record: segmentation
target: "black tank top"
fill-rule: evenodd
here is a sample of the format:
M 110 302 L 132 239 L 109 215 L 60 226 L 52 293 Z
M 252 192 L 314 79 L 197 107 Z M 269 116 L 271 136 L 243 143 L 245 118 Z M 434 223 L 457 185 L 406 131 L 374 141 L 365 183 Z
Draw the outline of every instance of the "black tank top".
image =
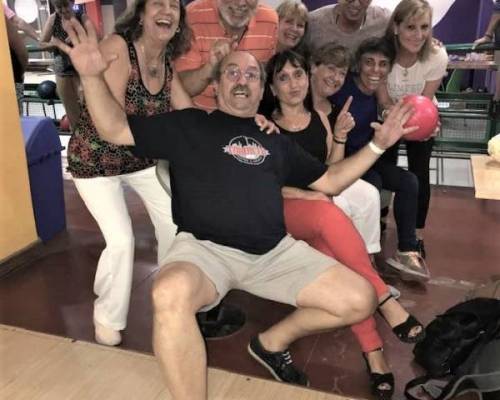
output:
M 288 136 L 297 143 L 305 150 L 323 163 L 326 161 L 327 153 L 327 146 L 326 142 L 327 132 L 323 124 L 319 115 L 316 111 L 312 111 L 309 125 L 305 129 L 298 131 L 294 131 L 292 132 L 285 129 L 278 125 L 281 133 Z
M 56 75 L 72 75 L 76 74 L 76 70 L 74 68 L 68 55 L 57 48 L 52 51 L 54 51 L 54 60 L 55 62 L 54 67 Z M 64 30 L 62 18 L 57 12 L 56 14 L 53 27 L 53 31 L 52 36 L 58 39 L 64 43 L 68 38 L 68 33 Z M 75 17 L 79 22 L 83 24 L 83 13 L 84 12 L 80 11 L 75 12 Z

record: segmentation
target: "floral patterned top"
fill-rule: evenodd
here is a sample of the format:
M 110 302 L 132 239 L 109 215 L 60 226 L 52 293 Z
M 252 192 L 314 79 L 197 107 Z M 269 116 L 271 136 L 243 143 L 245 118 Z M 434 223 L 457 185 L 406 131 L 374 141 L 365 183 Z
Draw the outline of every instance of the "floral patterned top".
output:
M 129 146 L 120 146 L 112 144 L 100 139 L 91 119 L 88 109 L 84 103 L 79 121 L 68 145 L 68 171 L 76 178 L 88 178 L 120 175 L 135 172 L 156 165 L 154 160 L 138 158 L 133 155 Z M 130 115 L 153 115 L 171 111 L 171 85 L 173 74 L 171 66 L 167 56 L 165 62 L 165 79 L 163 88 L 156 94 L 151 94 L 143 83 L 140 70 L 136 51 L 132 41 L 125 38 L 127 44 L 131 67 L 131 71 L 127 85 L 125 97 L 125 112 Z

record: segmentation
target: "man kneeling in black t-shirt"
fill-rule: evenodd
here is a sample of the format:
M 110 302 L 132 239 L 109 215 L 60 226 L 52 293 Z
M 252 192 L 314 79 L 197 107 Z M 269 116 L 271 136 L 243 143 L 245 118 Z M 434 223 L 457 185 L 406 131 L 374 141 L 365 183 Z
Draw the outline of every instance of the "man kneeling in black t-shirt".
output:
M 247 351 L 279 380 L 304 385 L 308 383 L 306 375 L 294 367 L 288 348 L 293 341 L 306 335 L 359 322 L 372 314 L 376 306 L 375 294 L 369 283 L 345 266 L 285 234 L 281 189 L 284 185 L 301 187 L 307 185 L 314 190 L 334 196 L 360 177 L 377 159 L 383 151 L 412 129 L 402 127 L 411 114 L 410 107 L 396 104 L 382 126 L 376 123 L 374 141 L 351 157 L 328 167 L 315 160 L 288 138 L 280 135 L 263 135 L 253 120 L 263 92 L 264 71 L 250 53 L 234 52 L 225 57 L 218 68 L 217 82 L 219 110 L 209 114 L 197 109 L 189 109 L 148 117 L 128 116 L 114 99 L 101 75 L 109 63 L 101 56 L 92 23 L 86 22 L 87 34 L 74 19 L 68 28 L 73 48 L 61 43 L 59 47 L 68 53 L 81 77 L 88 108 L 102 138 L 115 144 L 136 146 L 132 149 L 137 156 L 170 160 L 173 216 L 180 230 L 153 286 L 154 324 L 154 348 L 173 399 L 205 399 L 207 395 L 205 347 L 195 319 L 196 312 L 214 307 L 230 289 L 241 289 L 262 297 L 297 306 L 297 311 L 251 340 Z

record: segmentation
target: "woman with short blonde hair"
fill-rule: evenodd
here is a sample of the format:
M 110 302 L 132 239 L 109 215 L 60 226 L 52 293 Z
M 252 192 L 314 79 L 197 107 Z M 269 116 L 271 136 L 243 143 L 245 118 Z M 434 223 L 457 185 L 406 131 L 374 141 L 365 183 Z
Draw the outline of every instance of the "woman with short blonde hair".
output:
M 280 3 L 276 9 L 279 19 L 278 37 L 277 52 L 288 50 L 293 50 L 300 53 L 304 53 L 305 49 L 304 39 L 307 32 L 308 18 L 308 10 L 305 4 L 298 0 L 285 0 Z

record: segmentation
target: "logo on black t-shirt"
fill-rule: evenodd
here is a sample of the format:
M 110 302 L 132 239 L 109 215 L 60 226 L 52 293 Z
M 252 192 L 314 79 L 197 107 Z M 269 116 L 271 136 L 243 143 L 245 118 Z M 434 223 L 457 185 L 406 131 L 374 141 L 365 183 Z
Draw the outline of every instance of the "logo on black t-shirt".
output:
M 239 136 L 232 139 L 229 144 L 223 147 L 224 153 L 230 154 L 239 162 L 252 165 L 257 165 L 262 164 L 267 156 L 270 155 L 269 151 L 262 146 L 259 142 L 252 138 L 244 136 Z

